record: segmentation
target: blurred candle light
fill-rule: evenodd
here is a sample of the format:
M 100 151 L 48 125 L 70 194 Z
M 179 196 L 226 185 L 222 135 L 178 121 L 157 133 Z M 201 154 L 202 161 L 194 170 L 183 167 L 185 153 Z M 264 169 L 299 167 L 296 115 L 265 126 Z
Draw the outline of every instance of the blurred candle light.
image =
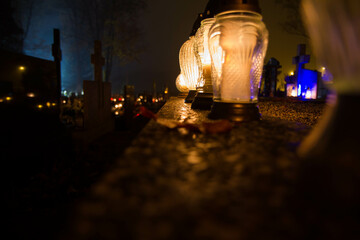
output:
M 35 94 L 31 92 L 27 94 L 27 97 L 32 98 L 36 97 L 35 96 Z
M 213 102 L 213 91 L 211 75 L 211 59 L 208 41 L 209 31 L 212 26 L 215 22 L 215 17 L 214 19 L 213 14 L 208 11 L 204 16 L 204 18 L 201 22 L 200 28 L 197 31 L 195 37 L 195 52 L 200 70 L 202 73 L 197 83 L 197 94 L 192 104 L 192 109 L 199 109 L 210 110 Z
M 309 87 L 306 92 L 305 98 L 308 99 L 312 99 L 312 92 Z
M 360 154 L 358 150 L 360 143 L 360 126 L 356 114 L 360 106 L 360 20 L 359 16 L 360 8 L 360 1 L 344 0 L 340 1 L 334 0 L 302 0 L 302 7 L 305 25 L 309 33 L 313 48 L 319 62 L 324 65 L 323 72 L 323 79 L 332 92 L 337 93 L 336 98 L 331 93 L 327 108 L 318 125 L 303 142 L 298 151 L 299 155 L 303 158 L 318 159 L 324 160 L 324 165 L 331 163 L 335 163 L 339 160 L 346 160 L 347 164 L 351 168 L 351 164 L 357 162 L 360 158 Z M 324 76 L 328 71 L 331 72 L 330 76 Z
M 185 102 L 192 102 L 192 99 L 196 92 L 196 84 L 200 75 L 199 67 L 196 58 L 194 50 L 194 46 L 195 40 L 193 36 L 190 36 L 190 37 L 182 46 L 179 53 L 179 60 L 181 72 L 186 87 L 188 88 L 189 92 L 188 96 L 185 100 Z
M 220 7 L 220 12 L 215 16 L 216 21 L 209 33 L 209 44 L 212 61 L 212 79 L 214 91 L 214 103 L 209 118 L 215 119 L 222 118 L 228 118 L 233 121 L 248 121 L 260 119 L 260 115 L 257 107 L 259 86 L 263 68 L 263 64 L 268 44 L 268 32 L 262 18 L 257 0 L 229 0 Z
M 180 73 L 177 78 L 176 81 L 176 86 L 179 92 L 182 93 L 186 93 L 190 90 L 189 89 L 186 84 L 183 74 Z

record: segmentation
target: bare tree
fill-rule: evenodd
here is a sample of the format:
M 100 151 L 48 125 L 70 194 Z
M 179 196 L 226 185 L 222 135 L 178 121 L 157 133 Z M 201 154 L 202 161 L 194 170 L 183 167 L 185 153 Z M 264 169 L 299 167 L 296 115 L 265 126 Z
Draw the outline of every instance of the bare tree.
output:
M 0 26 L 0 49 L 18 52 L 22 52 L 23 48 L 23 42 L 22 40 L 23 30 L 19 24 L 17 22 L 14 17 L 15 8 L 12 5 L 12 4 L 11 0 L 6 0 L 2 2 L 2 6 L 0 10 L 0 19 L 2 24 Z
M 101 40 L 103 45 L 103 54 L 105 58 L 105 81 L 109 81 L 115 61 L 121 63 L 136 59 L 139 53 L 140 48 L 139 43 L 141 32 L 138 26 L 138 19 L 140 12 L 146 7 L 145 0 L 109 0 L 105 1 L 99 0 L 67 0 L 65 3 L 69 10 L 69 18 L 72 25 L 72 32 L 71 36 L 86 44 L 89 48 L 93 46 L 94 40 Z
M 275 0 L 276 4 L 280 5 L 283 9 L 285 13 L 283 21 L 280 23 L 284 30 L 288 33 L 300 36 L 307 38 L 309 38 L 308 34 L 304 26 L 302 19 L 301 12 L 300 8 L 301 0 Z
M 22 37 L 21 35 L 22 42 L 25 42 L 26 38 L 27 38 L 32 21 L 34 8 L 35 5 L 40 3 L 41 0 L 10 0 L 12 1 L 12 5 L 16 11 L 14 13 L 14 18 L 17 23 L 22 29 Z

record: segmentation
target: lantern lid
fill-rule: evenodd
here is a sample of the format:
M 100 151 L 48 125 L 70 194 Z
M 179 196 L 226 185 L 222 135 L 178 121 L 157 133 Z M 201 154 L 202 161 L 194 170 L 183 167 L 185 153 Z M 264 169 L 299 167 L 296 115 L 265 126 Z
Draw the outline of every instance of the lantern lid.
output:
M 197 18 L 194 23 L 193 26 L 192 30 L 190 34 L 190 38 L 191 36 L 195 36 L 196 33 L 198 29 L 201 25 L 201 21 L 205 18 L 204 17 L 203 13 L 199 13 Z
M 203 13 L 203 20 L 206 19 L 210 18 L 214 18 L 214 12 L 208 9 Z
M 219 6 L 216 10 L 215 14 L 216 14 L 227 11 L 236 11 L 241 10 L 254 12 L 259 13 L 261 13 L 261 11 L 258 0 L 219 0 Z

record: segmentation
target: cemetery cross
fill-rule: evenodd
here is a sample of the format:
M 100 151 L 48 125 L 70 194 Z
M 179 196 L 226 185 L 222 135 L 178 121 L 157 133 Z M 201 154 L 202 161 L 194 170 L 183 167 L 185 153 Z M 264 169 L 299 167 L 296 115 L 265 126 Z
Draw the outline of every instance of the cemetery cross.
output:
M 106 58 L 102 57 L 102 52 L 101 41 L 97 40 L 94 43 L 94 54 L 91 55 L 91 62 L 94 66 L 94 81 L 98 83 L 99 99 L 99 107 L 103 107 L 104 103 L 103 85 L 102 76 L 102 68 L 105 63 L 105 59 Z

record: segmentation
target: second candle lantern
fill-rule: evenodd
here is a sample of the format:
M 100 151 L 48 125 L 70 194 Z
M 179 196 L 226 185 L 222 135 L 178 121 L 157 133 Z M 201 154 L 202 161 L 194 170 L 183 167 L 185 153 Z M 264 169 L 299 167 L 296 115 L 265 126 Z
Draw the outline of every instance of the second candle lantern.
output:
M 202 20 L 201 25 L 197 32 L 195 36 L 196 41 L 195 46 L 195 51 L 198 60 L 198 64 L 201 66 L 202 74 L 201 78 L 199 78 L 197 85 L 197 93 L 195 97 L 191 107 L 194 109 L 210 110 L 213 103 L 213 89 L 211 75 L 211 60 L 208 41 L 209 31 L 211 27 L 215 22 L 215 18 L 212 17 L 210 12 L 207 12 L 204 16 L 206 18 Z

